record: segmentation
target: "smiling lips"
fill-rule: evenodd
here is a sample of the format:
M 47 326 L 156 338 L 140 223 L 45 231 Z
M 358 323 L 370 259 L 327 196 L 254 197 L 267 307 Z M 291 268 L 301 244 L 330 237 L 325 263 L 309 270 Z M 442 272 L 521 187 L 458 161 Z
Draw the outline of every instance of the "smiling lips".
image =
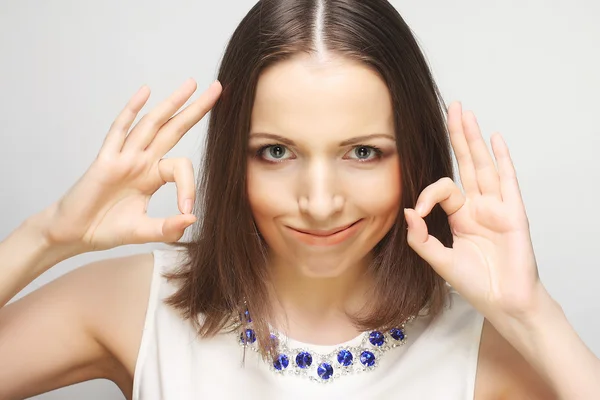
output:
M 299 230 L 292 228 L 289 229 L 293 236 L 304 243 L 311 245 L 324 246 L 328 246 L 338 244 L 353 236 L 358 230 L 362 221 L 362 219 L 351 224 L 326 231 L 322 230 Z

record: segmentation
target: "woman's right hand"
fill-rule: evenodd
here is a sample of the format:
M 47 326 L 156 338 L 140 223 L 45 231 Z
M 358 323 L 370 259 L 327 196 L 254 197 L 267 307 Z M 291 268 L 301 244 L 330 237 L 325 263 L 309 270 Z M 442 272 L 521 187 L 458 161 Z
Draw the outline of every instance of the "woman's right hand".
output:
M 186 132 L 204 117 L 213 106 L 221 93 L 222 88 L 219 82 L 215 82 L 195 101 L 175 116 L 175 112 L 180 109 L 196 90 L 196 81 L 189 79 L 167 99 L 146 115 L 128 132 L 134 120 L 149 98 L 150 90 L 145 85 L 134 95 L 112 124 L 98 155 L 88 170 L 64 196 L 47 210 L 49 218 L 44 234 L 51 245 L 77 246 L 82 252 L 104 250 L 122 245 L 155 242 L 175 242 L 182 237 L 185 229 L 197 220 L 191 210 L 195 201 L 195 180 L 192 162 L 186 158 L 163 159 L 164 155 L 171 150 Z M 167 182 L 175 182 L 177 189 L 178 206 L 182 214 L 166 218 L 151 218 L 146 214 L 147 206 L 152 195 Z

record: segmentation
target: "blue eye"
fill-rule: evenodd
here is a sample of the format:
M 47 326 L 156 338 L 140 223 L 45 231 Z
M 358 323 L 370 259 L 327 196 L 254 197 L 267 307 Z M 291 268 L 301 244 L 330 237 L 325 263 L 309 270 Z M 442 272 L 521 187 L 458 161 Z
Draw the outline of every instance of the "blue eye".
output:
M 285 149 L 281 146 L 277 145 L 278 146 L 271 146 L 269 151 L 269 155 L 270 155 L 277 159 L 282 158 L 285 153 Z
M 271 144 L 260 147 L 255 154 L 266 161 L 271 162 L 281 162 L 281 160 L 285 160 L 284 156 L 287 150 L 285 146 L 278 144 Z
M 380 149 L 374 146 L 359 145 L 352 149 L 352 153 L 358 157 L 355 158 L 359 161 L 364 162 L 370 161 L 374 159 L 378 159 L 382 157 L 383 153 Z M 369 157 L 374 156 L 375 157 Z

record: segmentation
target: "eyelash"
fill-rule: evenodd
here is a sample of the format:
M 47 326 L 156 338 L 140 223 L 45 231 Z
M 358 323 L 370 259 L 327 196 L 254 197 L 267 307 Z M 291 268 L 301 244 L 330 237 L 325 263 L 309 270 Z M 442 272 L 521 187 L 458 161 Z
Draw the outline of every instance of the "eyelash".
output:
M 364 147 L 373 150 L 375 153 L 375 157 L 372 159 L 364 161 L 359 159 L 357 161 L 361 163 L 366 163 L 373 162 L 379 160 L 383 157 L 383 151 L 379 147 L 371 145 L 357 145 L 352 148 L 351 152 L 356 149 Z M 280 163 L 287 160 L 275 161 L 269 161 L 263 158 L 263 152 L 267 149 L 271 147 L 278 146 L 287 149 L 287 147 L 281 144 L 277 143 L 267 144 L 262 146 L 256 151 L 255 156 L 261 159 L 261 161 L 266 162 L 271 164 L 275 164 Z

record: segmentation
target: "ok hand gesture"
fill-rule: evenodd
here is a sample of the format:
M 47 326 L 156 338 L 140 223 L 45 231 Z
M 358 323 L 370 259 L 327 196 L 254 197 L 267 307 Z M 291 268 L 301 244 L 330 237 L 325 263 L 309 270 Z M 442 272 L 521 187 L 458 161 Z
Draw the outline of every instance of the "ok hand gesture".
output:
M 420 194 L 415 209 L 405 209 L 408 226 L 408 244 L 424 259 L 453 287 L 488 319 L 501 315 L 517 317 L 533 308 L 542 287 L 539 277 L 530 235 L 528 222 L 515 171 L 507 146 L 500 134 L 492 134 L 491 141 L 497 167 L 483 139 L 474 114 L 470 112 L 463 113 L 460 103 L 456 102 L 450 105 L 448 112 L 448 128 L 453 149 L 457 159 L 464 192 L 449 178 L 444 178 L 430 185 Z M 448 215 L 453 238 L 453 248 L 446 248 L 434 237 L 429 234 L 424 218 L 438 202 Z

